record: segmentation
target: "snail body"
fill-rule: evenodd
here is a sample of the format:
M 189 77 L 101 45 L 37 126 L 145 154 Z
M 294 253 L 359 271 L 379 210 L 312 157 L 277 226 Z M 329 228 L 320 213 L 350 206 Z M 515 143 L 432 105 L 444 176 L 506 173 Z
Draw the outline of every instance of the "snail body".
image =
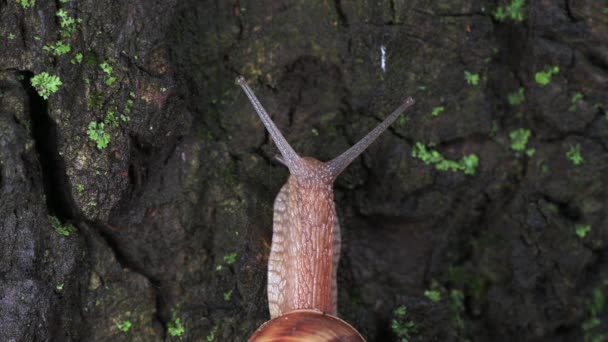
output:
M 323 163 L 312 158 L 302 158 L 302 167 L 308 177 L 296 177 L 291 175 L 276 197 L 274 204 L 273 231 L 271 250 L 268 265 L 268 297 L 270 314 L 272 318 L 297 309 L 316 309 L 331 315 L 337 315 L 337 269 L 340 253 L 340 232 L 333 198 L 332 183 L 329 171 Z
M 236 83 L 241 86 L 281 153 L 279 160 L 290 170 L 289 180 L 281 189 L 274 202 L 273 231 L 272 243 L 268 266 L 268 285 L 267 289 L 269 309 L 272 320 L 263 325 L 252 337 L 250 341 L 274 341 L 270 339 L 261 339 L 259 330 L 271 331 L 274 324 L 284 327 L 286 322 L 291 324 L 292 339 L 283 339 L 283 341 L 363 341 L 361 335 L 352 327 L 337 317 L 337 271 L 340 255 L 340 233 L 333 195 L 333 183 L 342 171 L 388 128 L 402 112 L 415 103 L 411 96 L 399 107 L 363 138 L 349 149 L 331 161 L 323 162 L 310 157 L 300 157 L 287 142 L 242 76 L 238 77 Z M 303 320 L 318 327 L 302 331 L 317 331 L 312 335 L 298 335 L 297 330 Z M 352 330 L 348 338 L 342 334 L 344 327 L 343 323 Z M 296 334 L 303 339 L 295 339 Z

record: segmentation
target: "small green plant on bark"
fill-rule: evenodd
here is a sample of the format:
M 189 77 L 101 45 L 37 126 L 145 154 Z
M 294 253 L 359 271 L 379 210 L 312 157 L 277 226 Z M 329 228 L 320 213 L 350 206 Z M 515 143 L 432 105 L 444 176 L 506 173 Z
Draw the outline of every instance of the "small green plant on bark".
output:
M 523 104 L 525 101 L 525 93 L 524 88 L 519 88 L 517 92 L 515 92 L 508 94 L 508 102 L 510 106 L 517 106 Z
M 523 10 L 524 12 L 525 0 L 513 0 L 509 5 L 505 6 L 500 6 L 495 10 L 494 14 L 494 18 L 498 21 L 502 22 L 506 19 L 510 19 L 514 21 L 519 22 L 523 21 L 524 17 Z
M 16 39 L 16 35 L 15 34 L 11 32 L 11 33 L 8 34 L 8 39 L 11 40 L 12 40 Z
M 83 59 L 83 54 L 80 52 L 76 54 L 70 61 L 71 64 L 81 64 L 81 63 Z
M 600 342 L 605 341 L 608 337 L 604 333 L 596 334 L 594 332 L 595 328 L 601 325 L 600 317 L 604 309 L 605 304 L 606 300 L 605 295 L 605 290 L 602 285 L 594 289 L 593 291 L 591 300 L 588 301 L 587 307 L 588 313 L 588 318 L 582 323 L 582 327 L 584 334 L 584 341 Z
M 235 253 L 229 253 L 231 254 L 224 255 L 223 260 L 227 265 L 231 265 L 235 263 L 237 255 L 238 255 L 237 252 L 233 252 Z
M 232 297 L 233 290 L 229 290 L 231 291 L 228 291 L 224 293 L 223 294 L 224 300 L 226 301 L 230 301 L 231 299 L 231 295 Z
M 238 255 L 237 251 L 232 253 L 230 253 L 223 256 L 223 262 L 227 265 L 231 265 L 235 263 Z M 224 266 L 221 264 L 216 267 L 216 271 L 220 271 L 222 270 Z
M 63 41 L 59 41 L 54 44 L 46 45 L 43 48 L 43 50 L 49 52 L 54 55 L 56 56 L 60 56 L 68 53 L 71 51 L 71 47 L 69 43 L 64 43 Z
M 107 147 L 110 141 L 110 134 L 105 131 L 105 123 L 98 123 L 94 121 L 89 124 L 87 132 L 89 139 L 95 142 L 98 149 L 103 149 Z
M 571 100 L 571 104 L 569 108 L 570 113 L 571 112 L 575 112 L 577 108 L 579 102 L 583 100 L 584 97 L 582 93 L 581 92 L 577 92 L 572 96 Z
M 576 144 L 574 145 L 570 145 L 570 147 L 566 154 L 566 157 L 575 165 L 581 165 L 584 161 L 584 159 L 581 154 L 581 148 L 580 144 Z
M 430 149 L 421 142 L 417 142 L 412 151 L 412 157 L 413 157 L 422 161 L 428 165 L 435 165 L 436 170 L 445 171 L 461 171 L 467 175 L 474 175 L 479 164 L 479 158 L 474 154 L 466 155 L 459 161 L 455 161 L 447 159 L 436 150 Z
M 108 126 L 110 126 L 116 128 L 119 126 L 119 119 L 115 111 L 108 111 L 106 116 L 104 120 L 104 123 Z
M 128 320 L 123 320 L 123 321 L 117 324 L 118 328 L 123 332 L 126 333 L 129 331 L 132 326 L 132 322 Z
M 46 72 L 43 72 L 32 77 L 31 83 L 41 97 L 47 100 L 50 95 L 58 91 L 62 83 L 59 77 L 55 75 L 51 75 Z
M 77 230 L 75 228 L 72 224 L 65 225 L 65 226 L 61 224 L 60 220 L 55 216 L 49 215 L 48 217 L 51 227 L 58 233 L 64 236 L 68 237 Z
M 206 341 L 209 342 L 214 342 L 215 340 L 215 334 L 217 333 L 218 327 L 217 325 L 212 328 L 212 329 L 206 337 Z
M 127 99 L 124 111 L 127 115 L 130 114 L 133 106 L 135 97 L 135 93 L 133 92 L 129 92 L 129 98 Z M 125 121 L 129 121 L 129 120 L 128 116 L 124 115 L 121 115 L 121 120 Z
M 441 292 L 437 290 L 425 290 L 424 292 L 424 296 L 428 298 L 430 300 L 434 302 L 438 302 L 441 301 Z
M 106 62 L 104 62 L 99 65 L 102 70 L 106 75 L 107 77 L 104 84 L 111 85 L 115 82 L 117 78 L 116 77 L 112 75 L 113 69 L 113 67 L 109 64 Z
M 111 75 L 113 70 L 113 67 L 106 62 L 104 62 L 99 65 L 103 72 L 107 74 L 107 75 Z
M 439 116 L 445 109 L 444 106 L 437 106 L 432 109 L 431 115 L 435 117 Z
M 22 8 L 27 9 L 35 6 L 36 2 L 36 0 L 17 0 L 17 4 L 18 2 L 20 4 Z
M 552 67 L 547 67 L 542 71 L 537 72 L 535 75 L 535 81 L 542 86 L 548 85 L 551 81 L 552 76 L 558 74 L 560 70 L 559 66 L 550 66 Z
M 466 83 L 473 86 L 477 86 L 480 80 L 480 78 L 479 74 L 470 73 L 469 71 L 465 70 L 464 72 Z
M 463 173 L 467 175 L 474 175 L 479 164 L 479 158 L 474 154 L 469 154 L 471 155 L 467 155 L 463 156 L 463 157 L 459 163 L 460 165 L 459 169 L 463 171 Z
M 511 145 L 511 149 L 517 152 L 524 152 L 530 157 L 535 154 L 535 149 L 531 148 L 526 149 L 526 146 L 531 135 L 531 131 L 523 128 L 520 128 L 515 130 L 510 133 Z
M 591 230 L 591 225 L 589 225 L 577 223 L 576 225 L 575 223 L 575 232 L 578 237 L 581 238 L 581 239 L 586 237 L 587 235 Z
M 83 20 L 79 19 L 76 19 L 70 16 L 66 10 L 61 8 L 56 13 L 56 15 L 59 19 L 61 30 L 62 37 L 66 38 L 70 36 L 77 31 L 77 25 Z
M 417 327 L 415 322 L 407 317 L 407 307 L 403 305 L 395 309 L 393 313 L 393 318 L 391 322 L 391 329 L 396 336 L 403 342 L 407 342 L 418 332 Z
M 183 335 L 185 331 L 185 327 L 183 325 L 181 321 L 177 316 L 175 312 L 174 311 L 172 315 L 172 319 L 167 325 L 167 331 L 171 336 L 175 337 L 179 337 Z

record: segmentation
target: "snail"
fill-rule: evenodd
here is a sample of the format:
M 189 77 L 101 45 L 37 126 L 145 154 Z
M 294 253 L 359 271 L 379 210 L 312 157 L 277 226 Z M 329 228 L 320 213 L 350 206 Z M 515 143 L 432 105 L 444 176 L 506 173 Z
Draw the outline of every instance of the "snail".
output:
M 350 325 L 337 317 L 337 271 L 341 247 L 340 231 L 334 202 L 333 183 L 340 173 L 388 128 L 402 112 L 415 103 L 411 96 L 362 139 L 335 159 L 324 163 L 311 157 L 300 157 L 285 139 L 242 76 L 235 80 L 242 88 L 268 131 L 281 154 L 277 159 L 289 169 L 290 175 L 287 182 L 281 189 L 274 202 L 273 230 L 271 250 L 268 262 L 268 275 L 267 294 L 271 320 L 262 325 L 251 337 L 249 341 L 364 341 L 363 337 Z

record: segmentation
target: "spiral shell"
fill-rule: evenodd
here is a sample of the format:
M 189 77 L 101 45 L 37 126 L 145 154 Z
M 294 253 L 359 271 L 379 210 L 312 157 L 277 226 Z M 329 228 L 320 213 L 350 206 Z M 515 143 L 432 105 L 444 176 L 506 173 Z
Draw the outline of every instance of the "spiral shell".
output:
M 250 342 L 295 342 L 299 341 L 318 342 L 338 341 L 353 342 L 360 342 L 366 340 L 351 325 L 337 317 L 314 310 L 295 310 L 275 318 L 265 323 L 257 329 L 255 333 L 249 339 Z

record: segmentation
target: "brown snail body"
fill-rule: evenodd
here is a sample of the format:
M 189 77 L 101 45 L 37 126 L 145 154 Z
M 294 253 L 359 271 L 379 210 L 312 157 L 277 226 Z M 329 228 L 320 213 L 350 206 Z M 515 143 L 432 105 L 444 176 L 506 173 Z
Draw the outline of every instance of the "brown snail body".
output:
M 275 199 L 274 208 L 272 244 L 268 267 L 268 295 L 269 309 L 272 320 L 265 324 L 251 337 L 250 341 L 363 341 L 362 337 L 355 329 L 337 317 L 337 287 L 336 280 L 340 251 L 340 233 L 333 195 L 333 183 L 339 174 L 392 124 L 400 114 L 414 103 L 413 98 L 407 98 L 405 102 L 362 139 L 338 157 L 325 163 L 309 157 L 300 157 L 287 142 L 242 77 L 237 77 L 237 83 L 242 87 L 282 155 L 281 162 L 290 169 L 290 177 Z M 272 335 L 261 335 L 260 330 L 269 331 L 292 332 L 291 338 L 273 339 Z M 301 323 L 304 321 L 314 325 L 303 330 Z M 297 332 L 315 332 L 305 336 Z M 350 329 L 350 334 L 343 334 L 344 329 Z

